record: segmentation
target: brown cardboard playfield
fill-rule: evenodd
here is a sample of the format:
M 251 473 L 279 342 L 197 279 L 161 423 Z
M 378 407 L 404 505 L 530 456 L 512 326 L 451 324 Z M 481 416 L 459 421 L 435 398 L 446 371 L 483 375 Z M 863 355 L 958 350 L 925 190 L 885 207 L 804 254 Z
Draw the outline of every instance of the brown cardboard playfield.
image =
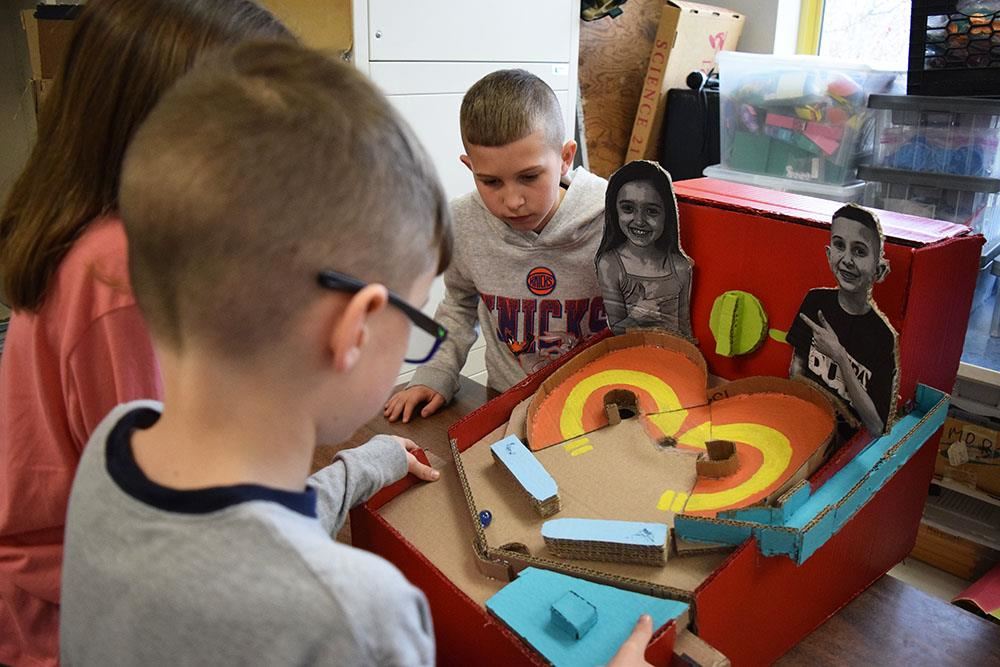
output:
M 507 582 L 506 572 L 499 572 L 500 579 L 486 577 L 479 568 L 473 545 L 476 537 L 462 485 L 455 466 L 446 463 L 441 466 L 442 477 L 436 483 L 408 489 L 404 502 L 390 502 L 381 509 L 381 515 L 391 524 L 455 585 L 481 606 Z M 497 517 L 490 526 L 491 538 L 501 546 L 505 535 L 513 534 L 519 540 L 524 538 L 525 532 L 516 530 L 538 519 L 527 503 L 512 502 L 522 498 L 513 481 L 497 472 L 488 447 L 474 446 L 468 450 L 470 457 L 462 457 L 467 470 L 487 474 L 495 486 L 486 486 L 481 501 L 482 506 L 503 507 L 508 504 L 513 506 L 509 513 L 497 509 L 494 513 Z M 683 567 L 671 567 L 675 561 L 670 559 L 652 583 L 643 583 L 650 575 L 650 566 L 632 564 L 609 564 L 605 571 L 632 582 L 634 586 L 689 601 L 692 592 L 716 570 L 726 558 L 727 552 L 717 552 L 683 557 Z M 532 553 L 546 553 L 540 532 L 535 530 L 530 544 L 526 545 Z M 488 435 L 483 441 L 495 442 L 504 436 L 504 428 L 499 428 Z M 571 509 L 567 507 L 560 514 L 570 516 Z M 582 563 L 589 571 L 594 563 Z M 622 494 L 626 503 L 628 494 Z
M 777 496 L 817 468 L 834 427 L 833 411 L 820 393 L 810 387 L 779 378 L 757 379 L 752 382 L 730 383 L 706 392 L 704 375 L 694 375 L 701 386 L 701 399 L 669 413 L 641 414 L 613 425 L 605 423 L 584 438 L 576 437 L 535 452 L 538 459 L 559 484 L 562 510 L 558 516 L 671 524 L 677 511 L 714 516 L 717 511 L 760 503 Z M 476 549 L 482 559 L 542 566 L 640 591 L 652 591 L 661 596 L 688 599 L 694 589 L 684 589 L 684 582 L 700 584 L 700 563 L 687 564 L 686 557 L 671 557 L 665 567 L 560 559 L 545 548 L 540 531 L 542 521 L 524 501 L 513 479 L 499 473 L 489 454 L 492 434 L 460 453 L 455 451 L 459 477 L 465 481 L 464 491 L 472 500 L 472 515 L 488 508 L 493 518 L 489 526 L 477 532 Z M 651 357 L 654 350 L 673 355 L 684 342 L 667 335 L 644 332 L 604 339 L 561 368 L 568 371 L 550 388 L 544 384 L 534 396 L 540 407 L 534 411 L 529 407 L 527 418 L 545 422 L 548 399 L 560 397 L 560 387 L 584 387 L 593 377 L 586 370 L 624 351 L 639 350 Z M 696 453 L 714 433 L 736 442 L 741 455 L 741 470 L 723 479 L 697 478 Z M 767 450 L 767 436 L 780 437 L 787 434 L 788 449 Z M 594 388 L 591 394 L 635 385 L 613 380 Z M 657 446 L 657 435 L 679 435 L 677 447 Z M 675 350 L 650 346 L 655 341 L 675 346 Z M 522 429 L 508 423 L 504 431 Z M 649 419 L 666 418 L 654 425 Z M 784 453 L 789 458 L 774 461 Z M 704 369 L 703 363 L 690 366 Z

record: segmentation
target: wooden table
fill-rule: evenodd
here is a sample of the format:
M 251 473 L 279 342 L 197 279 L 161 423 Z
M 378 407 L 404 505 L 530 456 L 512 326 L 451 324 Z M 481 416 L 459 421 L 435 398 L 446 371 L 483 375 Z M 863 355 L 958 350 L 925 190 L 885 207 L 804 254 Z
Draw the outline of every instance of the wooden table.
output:
M 924 593 L 886 574 L 779 660 L 779 665 L 886 665 L 1000 665 L 1000 626 Z M 408 424 L 390 424 L 380 416 L 372 420 L 342 445 L 318 448 L 314 457 L 314 468 L 327 464 L 337 450 L 362 443 L 378 433 L 388 433 L 410 438 L 426 449 L 431 463 L 451 457 L 446 435 L 448 426 L 486 401 L 486 388 L 463 377 L 461 390 L 453 403 L 429 419 L 416 418 Z

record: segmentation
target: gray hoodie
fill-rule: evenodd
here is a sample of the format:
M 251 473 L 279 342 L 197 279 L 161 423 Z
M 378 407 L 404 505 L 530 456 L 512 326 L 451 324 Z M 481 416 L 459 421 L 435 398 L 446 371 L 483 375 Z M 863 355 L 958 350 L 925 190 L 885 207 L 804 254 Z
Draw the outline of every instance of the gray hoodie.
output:
M 446 294 L 434 318 L 448 329 L 449 336 L 433 359 L 417 369 L 409 386 L 426 385 L 450 400 L 459 387 L 459 373 L 477 336 L 475 326 L 477 319 L 486 339 L 486 364 L 489 386 L 502 392 L 596 332 L 606 328 L 606 316 L 593 261 L 603 233 L 606 181 L 580 168 L 571 174 L 570 185 L 559 207 L 541 233 L 515 231 L 489 212 L 476 191 L 454 199 L 451 204 L 454 219 L 455 245 L 452 263 L 444 275 Z

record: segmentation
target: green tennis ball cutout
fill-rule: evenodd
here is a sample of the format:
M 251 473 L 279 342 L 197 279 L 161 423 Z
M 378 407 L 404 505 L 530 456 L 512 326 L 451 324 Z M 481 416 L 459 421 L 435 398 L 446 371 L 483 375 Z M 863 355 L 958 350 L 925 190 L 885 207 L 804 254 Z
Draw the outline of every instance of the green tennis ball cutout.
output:
M 716 298 L 711 311 L 709 325 L 716 342 L 716 353 L 722 356 L 730 357 L 747 354 L 759 348 L 767 338 L 768 330 L 768 319 L 761 303 L 754 295 L 741 291 L 728 291 Z

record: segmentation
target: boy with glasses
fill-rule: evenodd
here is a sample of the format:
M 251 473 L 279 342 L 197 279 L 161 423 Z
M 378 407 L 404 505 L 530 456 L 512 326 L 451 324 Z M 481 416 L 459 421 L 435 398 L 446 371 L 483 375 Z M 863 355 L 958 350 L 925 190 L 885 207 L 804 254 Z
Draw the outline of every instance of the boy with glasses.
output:
M 423 149 L 382 96 L 357 71 L 295 45 L 257 42 L 197 68 L 168 92 L 135 135 L 124 164 L 120 195 L 135 293 L 153 337 L 164 377 L 164 402 L 139 401 L 119 406 L 98 426 L 85 450 L 70 499 L 63 578 L 61 645 L 65 664 L 354 664 L 431 665 L 435 657 L 430 615 L 424 595 L 383 559 L 331 540 L 350 508 L 408 472 L 429 481 L 439 474 L 413 457 L 411 441 L 383 436 L 339 454 L 331 465 L 307 477 L 316 443 L 343 441 L 376 412 L 392 387 L 404 356 L 419 362 L 431 357 L 446 333 L 411 304 L 424 304 L 432 281 L 450 260 L 451 234 L 447 204 Z

